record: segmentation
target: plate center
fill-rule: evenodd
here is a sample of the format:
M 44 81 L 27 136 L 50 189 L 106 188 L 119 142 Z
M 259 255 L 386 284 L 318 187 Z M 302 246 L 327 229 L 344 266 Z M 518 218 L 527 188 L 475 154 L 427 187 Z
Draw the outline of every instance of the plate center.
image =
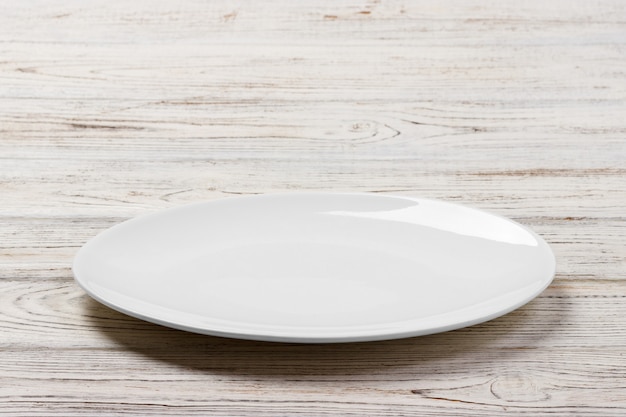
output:
M 261 244 L 248 244 L 213 250 L 190 259 L 185 259 L 160 274 L 160 285 L 170 286 L 168 292 L 173 299 L 185 298 L 185 310 L 191 313 L 226 320 L 245 320 L 249 322 L 251 317 L 257 322 L 299 326 L 306 325 L 328 326 L 333 325 L 345 326 L 362 323 L 364 314 L 371 318 L 370 322 L 408 319 L 424 312 L 431 314 L 444 310 L 440 298 L 451 298 L 445 277 L 439 275 L 417 260 L 419 256 L 410 259 L 380 250 L 340 244 L 301 242 L 266 242 Z M 175 280 L 170 279 L 174 273 L 181 278 Z

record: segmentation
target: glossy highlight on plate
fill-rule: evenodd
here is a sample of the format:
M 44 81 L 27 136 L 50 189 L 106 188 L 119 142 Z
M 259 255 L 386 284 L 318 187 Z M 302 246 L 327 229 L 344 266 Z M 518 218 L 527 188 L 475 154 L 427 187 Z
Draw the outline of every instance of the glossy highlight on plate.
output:
M 323 193 L 288 193 L 229 198 L 170 209 L 132 219 L 102 232 L 78 251 L 73 266 L 75 280 L 96 300 L 123 313 L 166 326 L 209 335 L 267 341 L 314 343 L 369 341 L 416 336 L 451 330 L 483 322 L 507 313 L 533 299 L 551 283 L 555 270 L 555 257 L 546 242 L 528 228 L 508 219 L 461 205 L 441 201 L 392 195 Z

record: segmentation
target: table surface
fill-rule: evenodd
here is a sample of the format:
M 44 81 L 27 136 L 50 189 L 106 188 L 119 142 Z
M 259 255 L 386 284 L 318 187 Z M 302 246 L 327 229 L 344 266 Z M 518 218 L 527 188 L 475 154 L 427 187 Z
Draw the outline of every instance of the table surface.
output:
M 626 3 L 621 1 L 431 1 L 205 2 L 93 1 L 1 2 L 0 6 L 0 415 L 237 415 L 498 416 L 503 415 L 626 416 Z M 294 190 L 357 191 L 442 199 L 490 210 L 530 226 L 549 242 L 557 257 L 556 281 L 536 299 L 513 313 L 483 324 L 437 335 L 374 343 L 303 345 L 242 341 L 186 333 L 133 319 L 94 302 L 74 283 L 70 267 L 77 249 L 98 232 L 131 217 L 169 207 L 239 195 Z

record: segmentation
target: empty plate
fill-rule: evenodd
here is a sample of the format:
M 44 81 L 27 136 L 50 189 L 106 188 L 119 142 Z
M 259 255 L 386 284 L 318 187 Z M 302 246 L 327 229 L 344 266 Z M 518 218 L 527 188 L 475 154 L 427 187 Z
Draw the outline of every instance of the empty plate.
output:
M 530 301 L 551 283 L 555 269 L 554 255 L 546 243 L 532 231 L 508 219 L 464 206 L 436 200 L 372 194 L 295 193 L 229 198 L 170 209 L 129 220 L 106 230 L 87 243 L 76 255 L 73 268 L 76 280 L 93 298 L 120 312 L 159 324 L 198 333 L 246 339 L 289 342 L 339 342 L 381 340 L 429 334 L 463 327 L 498 317 Z

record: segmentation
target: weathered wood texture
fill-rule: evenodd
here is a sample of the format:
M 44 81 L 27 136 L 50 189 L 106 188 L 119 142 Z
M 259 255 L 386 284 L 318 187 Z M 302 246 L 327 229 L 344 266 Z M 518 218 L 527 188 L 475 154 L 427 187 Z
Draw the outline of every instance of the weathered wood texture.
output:
M 401 1 L 242 2 L 78 1 L 0 1 L 0 414 L 17 416 L 152 415 L 291 415 L 452 416 L 549 415 L 626 416 L 626 3 L 621 1 Z M 129 217 L 166 207 L 242 194 L 290 190 L 337 190 L 391 192 L 463 202 L 517 219 L 545 236 L 559 258 L 556 282 L 535 301 L 508 315 L 482 325 L 438 335 L 387 342 L 334 345 L 288 345 L 230 340 L 184 333 L 129 318 L 91 301 L 73 282 L 69 266 L 76 249 L 95 233 Z

